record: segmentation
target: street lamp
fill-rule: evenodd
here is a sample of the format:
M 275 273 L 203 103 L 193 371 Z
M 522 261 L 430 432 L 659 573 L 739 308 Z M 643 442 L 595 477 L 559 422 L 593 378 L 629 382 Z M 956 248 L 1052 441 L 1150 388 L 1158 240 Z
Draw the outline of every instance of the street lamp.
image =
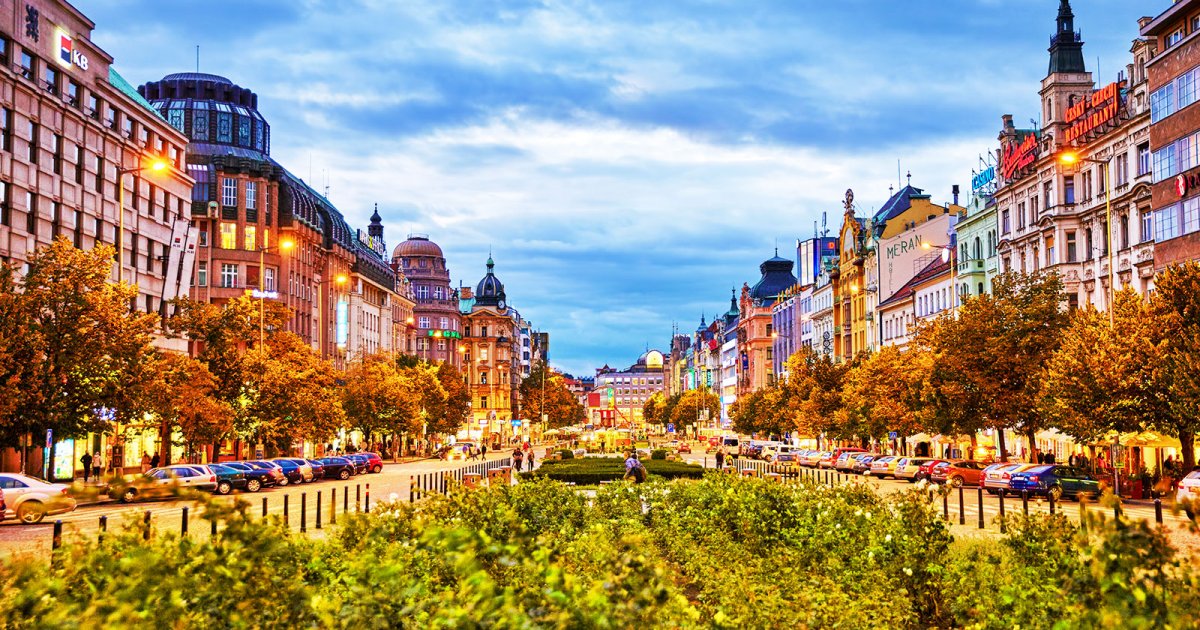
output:
M 258 296 L 260 300 L 260 315 L 259 346 L 263 346 L 264 340 L 265 316 L 265 300 L 266 294 L 264 285 L 265 275 L 265 253 L 270 250 L 288 251 L 294 247 L 294 242 L 289 239 L 281 239 L 276 247 L 263 246 L 259 248 L 260 260 L 258 279 Z
M 951 262 L 954 252 L 952 243 L 942 246 L 937 246 L 931 245 L 928 241 L 921 244 L 922 249 L 932 249 L 936 248 L 941 250 L 941 257 L 943 262 Z M 957 263 L 951 264 L 952 299 L 951 310 L 957 309 L 958 294 L 957 279 Z
M 1106 247 L 1108 251 L 1109 265 L 1109 274 L 1108 311 L 1110 327 L 1114 326 L 1114 317 L 1115 285 L 1117 280 L 1113 257 L 1115 242 L 1113 235 L 1113 224 L 1111 219 L 1112 195 L 1111 162 L 1113 158 L 1113 153 L 1104 159 L 1082 157 L 1074 152 L 1067 151 L 1060 154 L 1058 160 L 1062 165 L 1072 165 L 1082 162 L 1104 165 L 1105 169 L 1106 203 Z
M 160 158 L 153 158 L 145 165 L 132 168 L 118 168 L 118 200 L 119 206 L 118 213 L 119 217 L 118 222 L 118 274 L 117 283 L 121 283 L 123 278 L 124 252 L 124 175 L 149 170 L 156 172 L 163 172 L 169 167 L 168 163 Z

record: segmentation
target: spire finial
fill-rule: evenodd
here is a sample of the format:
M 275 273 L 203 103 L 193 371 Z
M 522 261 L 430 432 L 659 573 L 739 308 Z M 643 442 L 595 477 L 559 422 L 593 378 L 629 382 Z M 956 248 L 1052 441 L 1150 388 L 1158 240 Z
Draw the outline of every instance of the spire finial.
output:
M 911 170 L 910 170 L 906 172 L 907 185 L 911 186 Z

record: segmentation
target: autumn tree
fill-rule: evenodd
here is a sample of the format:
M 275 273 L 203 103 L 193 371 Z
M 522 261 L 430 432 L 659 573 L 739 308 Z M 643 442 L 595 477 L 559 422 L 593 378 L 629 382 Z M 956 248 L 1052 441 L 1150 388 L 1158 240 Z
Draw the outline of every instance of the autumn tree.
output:
M 694 425 L 706 414 L 709 419 L 720 419 L 721 407 L 720 398 L 706 387 L 689 390 L 682 393 L 678 401 L 673 407 L 670 418 L 673 423 L 678 427 Z
M 323 359 L 298 337 L 290 333 L 275 334 L 263 347 L 254 348 L 246 355 L 245 410 L 239 431 L 245 436 L 254 437 L 275 452 L 289 452 L 294 443 L 302 441 L 325 442 L 345 425 L 346 416 L 337 387 L 337 373 L 331 363 Z
M 745 434 L 780 435 L 795 429 L 795 413 L 788 404 L 785 388 L 778 384 L 759 389 L 739 398 L 729 407 L 729 415 L 735 431 Z
M 843 431 L 862 438 L 869 438 L 881 441 L 893 430 L 902 437 L 920 432 L 923 427 L 920 399 L 928 365 L 928 354 L 919 350 L 904 352 L 894 346 L 885 346 L 865 356 L 847 372 L 842 392 L 841 407 L 836 414 Z
M 18 387 L 19 394 L 0 404 L 0 438 L 6 446 L 26 445 L 22 450 L 23 467 L 27 469 L 29 437 L 52 430 L 56 439 L 81 437 L 89 431 L 105 431 L 109 427 L 97 417 L 97 409 L 105 407 L 126 411 L 124 390 L 152 354 L 151 340 L 160 319 L 154 314 L 141 313 L 130 308 L 138 290 L 130 285 L 111 283 L 114 249 L 103 245 L 87 251 L 77 249 L 63 236 L 31 255 L 26 275 L 18 284 L 11 280 L 15 270 L 6 266 L 0 269 L 0 312 L 5 316 L 0 326 L 0 389 Z
M 1170 267 L 1159 273 L 1155 281 L 1155 290 L 1151 297 L 1151 308 L 1159 317 L 1166 342 L 1156 392 L 1165 399 L 1166 412 L 1151 419 L 1150 427 L 1177 437 L 1181 441 L 1184 466 L 1188 470 L 1195 466 L 1195 440 L 1200 427 L 1200 264 L 1194 261 Z
M 797 432 L 811 436 L 826 434 L 832 437 L 853 437 L 837 423 L 836 414 L 841 408 L 845 377 L 857 360 L 842 362 L 836 361 L 829 355 L 819 355 L 806 347 L 791 355 L 786 362 L 788 377 L 783 386 L 784 403 L 794 410 Z
M 643 405 L 642 413 L 644 422 L 648 424 L 662 425 L 666 424 L 663 413 L 666 405 L 666 396 L 660 391 L 652 394 Z
M 529 418 L 540 420 L 545 414 L 549 426 L 557 428 L 582 423 L 586 418 L 586 412 L 576 396 L 567 387 L 562 375 L 550 369 L 544 361 L 540 361 L 522 381 L 519 387 L 519 392 L 522 409 Z
M 405 375 L 390 358 L 377 354 L 363 356 L 349 365 L 344 376 L 345 384 L 342 388 L 342 404 L 349 426 L 361 432 L 368 443 L 377 435 L 392 435 L 420 433 L 422 421 L 421 415 L 423 398 L 413 377 L 423 367 L 405 368 Z M 430 375 L 430 380 L 437 381 Z
M 189 356 L 174 353 L 158 352 L 146 365 L 137 383 L 130 388 L 139 409 L 153 416 L 161 445 L 171 444 L 176 431 L 182 438 L 182 444 L 190 454 L 203 444 L 208 444 L 229 434 L 233 429 L 234 412 L 231 406 L 218 395 L 219 384 L 203 363 Z M 163 447 L 162 451 L 163 465 L 170 464 L 171 449 Z
M 457 432 L 469 419 L 471 395 L 461 372 L 450 363 L 440 362 L 433 371 L 442 394 L 440 398 L 434 395 L 432 390 L 427 390 L 423 403 L 426 413 L 427 433 L 450 434 Z

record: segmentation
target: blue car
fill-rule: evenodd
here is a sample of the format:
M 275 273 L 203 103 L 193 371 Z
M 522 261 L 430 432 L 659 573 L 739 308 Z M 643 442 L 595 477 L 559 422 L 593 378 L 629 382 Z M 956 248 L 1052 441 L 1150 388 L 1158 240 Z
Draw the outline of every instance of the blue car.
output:
M 245 462 L 222 462 L 221 465 L 238 471 L 243 473 L 247 480 L 256 480 L 260 487 L 270 487 L 287 483 L 281 469 L 262 466 L 254 466 Z
M 1084 470 L 1064 465 L 1051 464 L 1038 466 L 1020 472 L 1012 473 L 1009 485 L 1010 491 L 1018 493 L 1025 491 L 1032 495 L 1047 496 L 1057 501 L 1064 497 L 1077 498 L 1081 496 L 1096 496 L 1100 494 L 1100 484 L 1096 478 Z

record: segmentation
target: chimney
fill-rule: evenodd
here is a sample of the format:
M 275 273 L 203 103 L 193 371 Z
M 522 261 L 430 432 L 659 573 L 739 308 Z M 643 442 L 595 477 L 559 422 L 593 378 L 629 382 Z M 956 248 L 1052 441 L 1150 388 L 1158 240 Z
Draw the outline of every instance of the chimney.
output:
M 959 203 L 960 188 L 958 184 L 952 185 L 953 203 L 956 207 Z

